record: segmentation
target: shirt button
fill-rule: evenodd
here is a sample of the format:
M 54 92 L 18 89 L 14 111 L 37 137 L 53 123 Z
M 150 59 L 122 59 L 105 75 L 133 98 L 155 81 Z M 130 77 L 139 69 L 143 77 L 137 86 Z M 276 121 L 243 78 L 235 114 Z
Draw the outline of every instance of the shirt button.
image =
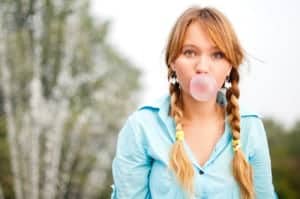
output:
M 199 169 L 199 174 L 202 175 L 204 174 L 204 171 L 200 170 Z

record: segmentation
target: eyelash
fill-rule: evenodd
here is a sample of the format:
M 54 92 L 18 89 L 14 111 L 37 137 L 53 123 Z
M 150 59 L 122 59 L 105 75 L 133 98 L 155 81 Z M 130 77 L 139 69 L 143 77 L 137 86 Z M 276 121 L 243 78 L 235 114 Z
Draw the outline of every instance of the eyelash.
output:
M 212 56 L 215 58 L 220 59 L 224 58 L 224 53 L 223 53 L 220 51 L 216 52 L 214 52 Z M 196 54 L 194 50 L 186 49 L 188 50 L 184 50 L 183 53 L 183 54 L 187 56 L 191 56 L 190 53 L 194 53 L 194 56 Z M 185 54 L 188 53 L 189 53 L 189 55 Z M 218 56 L 220 57 L 217 57 Z
M 189 56 L 191 55 L 186 55 L 187 52 L 196 54 L 193 50 L 187 49 L 189 50 L 184 50 L 183 53 L 184 55 Z
M 220 58 L 220 59 L 224 58 L 224 53 L 223 53 L 220 51 L 213 53 L 214 58 Z M 221 57 L 216 57 L 218 55 Z

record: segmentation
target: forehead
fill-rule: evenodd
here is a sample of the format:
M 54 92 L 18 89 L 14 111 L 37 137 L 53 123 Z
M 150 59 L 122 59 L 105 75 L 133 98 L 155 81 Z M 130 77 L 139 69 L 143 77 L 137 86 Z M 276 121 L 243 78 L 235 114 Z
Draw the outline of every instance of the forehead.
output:
M 183 47 L 189 46 L 201 49 L 202 50 L 210 50 L 215 49 L 217 48 L 215 44 L 211 39 L 199 22 L 195 21 L 188 26 L 188 27 L 185 33 L 182 46 Z

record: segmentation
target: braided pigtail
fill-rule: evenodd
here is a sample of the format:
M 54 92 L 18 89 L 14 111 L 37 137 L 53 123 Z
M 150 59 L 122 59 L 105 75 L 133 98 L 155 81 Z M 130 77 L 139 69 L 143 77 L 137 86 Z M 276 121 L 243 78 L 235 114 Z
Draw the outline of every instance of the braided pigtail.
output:
M 228 114 L 228 118 L 232 131 L 232 135 L 233 139 L 232 142 L 234 153 L 233 161 L 232 164 L 233 174 L 240 187 L 241 193 L 243 199 L 254 199 L 253 178 L 253 173 L 251 165 L 247 161 L 240 147 L 240 120 L 239 105 L 238 101 L 240 93 L 238 88 L 239 78 L 239 74 L 236 68 L 232 68 L 231 75 L 230 73 L 231 88 L 226 92 L 226 96 L 228 103 L 226 109 Z
M 173 117 L 176 124 L 176 140 L 172 147 L 170 151 L 170 159 L 169 163 L 170 167 L 174 172 L 181 185 L 186 193 L 191 197 L 194 191 L 193 179 L 194 177 L 194 172 L 192 164 L 185 151 L 183 143 L 184 137 L 184 133 L 182 128 L 181 119 L 183 115 L 181 107 L 180 92 L 179 84 L 178 83 L 174 84 L 170 84 L 170 94 L 171 98 L 170 107 L 170 113 L 171 117 Z

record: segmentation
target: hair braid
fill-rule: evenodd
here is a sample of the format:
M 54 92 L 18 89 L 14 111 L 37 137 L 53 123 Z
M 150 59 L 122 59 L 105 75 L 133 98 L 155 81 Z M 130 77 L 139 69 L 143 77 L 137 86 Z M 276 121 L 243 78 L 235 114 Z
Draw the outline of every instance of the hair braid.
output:
M 252 169 L 251 165 L 247 161 L 242 151 L 239 147 L 240 137 L 240 116 L 239 105 L 238 101 L 240 94 L 238 85 L 239 81 L 239 74 L 236 68 L 232 68 L 230 76 L 231 84 L 231 88 L 226 92 L 226 96 L 228 103 L 226 109 L 227 109 L 228 117 L 232 132 L 233 140 L 234 155 L 232 165 L 233 174 L 239 185 L 241 190 L 242 198 L 245 199 L 253 199 L 254 195 Z
M 194 191 L 193 179 L 194 177 L 194 172 L 192 164 L 189 158 L 184 149 L 183 140 L 179 139 L 176 139 L 175 143 L 173 144 L 171 149 L 170 152 L 170 158 L 169 163 L 170 167 L 174 172 L 175 170 L 175 175 L 179 181 L 181 185 L 190 197 L 191 197 Z M 171 95 L 170 112 L 171 116 L 173 117 L 176 124 L 176 138 L 178 132 L 181 131 L 183 132 L 181 121 L 181 119 L 183 116 L 182 110 L 181 108 L 182 106 L 180 98 L 181 97 L 180 93 L 179 84 L 175 84 L 175 85 L 170 84 L 170 97 Z

